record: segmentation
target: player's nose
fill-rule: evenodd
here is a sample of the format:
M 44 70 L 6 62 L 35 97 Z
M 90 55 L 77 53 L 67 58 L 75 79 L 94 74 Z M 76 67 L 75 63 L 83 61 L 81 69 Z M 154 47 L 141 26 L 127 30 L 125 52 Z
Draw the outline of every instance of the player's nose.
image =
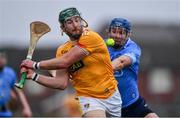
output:
M 78 22 L 74 21 L 73 22 L 73 26 L 76 27 L 78 26 Z

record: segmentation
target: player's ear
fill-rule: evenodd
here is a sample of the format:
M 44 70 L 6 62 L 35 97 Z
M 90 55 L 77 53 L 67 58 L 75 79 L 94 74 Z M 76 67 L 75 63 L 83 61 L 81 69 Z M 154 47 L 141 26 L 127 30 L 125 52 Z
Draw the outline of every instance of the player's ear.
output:
M 128 32 L 127 36 L 130 37 L 131 36 L 131 32 L 132 31 Z
M 107 27 L 105 30 L 106 33 L 109 33 L 109 29 Z
M 65 32 L 65 30 L 64 25 L 60 25 L 61 34 L 63 37 L 63 32 Z
M 108 28 L 106 28 L 105 31 L 108 35 L 109 38 L 110 36 L 110 29 Z
M 60 26 L 60 29 L 64 31 L 64 25 L 62 23 Z

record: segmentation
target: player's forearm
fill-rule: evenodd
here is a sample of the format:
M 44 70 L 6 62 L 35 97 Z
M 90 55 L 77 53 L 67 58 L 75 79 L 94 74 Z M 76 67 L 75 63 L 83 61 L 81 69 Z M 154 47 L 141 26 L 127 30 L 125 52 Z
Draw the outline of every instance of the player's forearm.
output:
M 49 70 L 67 69 L 69 66 L 85 57 L 86 56 L 88 55 L 84 52 L 84 50 L 76 46 L 74 47 L 70 50 L 70 51 L 65 54 L 63 54 L 60 58 L 56 58 L 48 60 L 42 61 L 39 63 L 39 67 L 40 69 Z
M 61 69 L 65 69 L 69 67 L 69 65 L 66 60 L 65 60 L 62 58 L 56 58 L 52 59 L 43 61 L 40 62 L 39 68 L 45 70 L 52 70 Z
M 68 82 L 68 78 L 58 78 L 58 79 L 54 77 L 50 77 L 42 75 L 39 75 L 38 80 L 36 82 L 42 85 L 50 88 L 64 90 L 67 86 Z

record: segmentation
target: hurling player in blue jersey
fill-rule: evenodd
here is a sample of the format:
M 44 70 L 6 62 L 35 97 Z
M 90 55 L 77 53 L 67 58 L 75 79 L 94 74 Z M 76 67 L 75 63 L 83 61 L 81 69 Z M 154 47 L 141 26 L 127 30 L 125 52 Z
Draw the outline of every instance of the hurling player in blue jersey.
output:
M 111 58 L 114 71 L 115 78 L 116 78 L 118 82 L 118 86 L 122 99 L 122 117 L 146 117 L 157 118 L 158 116 L 150 109 L 148 107 L 145 101 L 139 94 L 138 85 L 137 81 L 140 59 L 141 54 L 141 50 L 139 46 L 133 41 L 132 41 L 130 37 L 131 33 L 131 26 L 130 22 L 125 19 L 121 18 L 114 18 L 111 22 L 109 27 L 107 31 L 108 33 L 108 37 L 114 39 L 115 43 L 112 47 L 109 46 L 108 49 L 110 53 Z
M 20 99 L 22 106 L 22 115 L 25 117 L 31 117 L 32 115 L 31 110 L 25 96 L 22 91 L 22 90 L 15 88 L 14 85 L 15 82 L 17 77 L 16 78 L 16 73 L 14 71 L 11 67 L 6 66 L 7 61 L 6 56 L 4 51 L 0 51 L 0 117 L 11 117 L 13 116 L 11 111 L 7 108 L 7 105 L 11 98 L 15 98 L 20 97 L 17 99 Z

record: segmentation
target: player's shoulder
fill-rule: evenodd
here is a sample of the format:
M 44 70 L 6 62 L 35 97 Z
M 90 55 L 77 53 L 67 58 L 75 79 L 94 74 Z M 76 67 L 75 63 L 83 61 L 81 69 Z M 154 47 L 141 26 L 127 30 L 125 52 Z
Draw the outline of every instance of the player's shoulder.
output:
M 101 37 L 98 33 L 89 28 L 86 28 L 83 30 L 82 37 Z
M 69 41 L 66 42 L 58 47 L 56 51 L 56 57 L 58 57 L 63 54 L 67 52 L 69 48 L 73 47 L 72 46 L 72 43 Z
M 80 37 L 79 42 L 80 43 L 84 44 L 85 43 L 89 45 L 89 43 L 92 47 L 92 45 L 95 46 L 99 45 L 103 45 L 104 41 L 102 37 L 97 33 L 94 31 L 90 29 L 85 29 L 83 32 L 82 36 Z
M 91 29 L 89 28 L 84 28 L 83 31 L 82 36 L 89 36 L 91 31 Z
M 139 45 L 140 44 L 138 44 L 133 40 L 129 38 L 127 42 L 126 46 L 129 47 L 140 49 L 141 49 Z
M 66 42 L 65 43 L 60 45 L 57 49 L 58 50 L 62 48 L 68 44 L 68 41 Z
M 134 41 L 130 39 L 129 39 L 124 49 L 126 52 L 131 52 L 132 54 L 132 52 L 136 54 L 137 55 L 141 55 L 141 47 Z

